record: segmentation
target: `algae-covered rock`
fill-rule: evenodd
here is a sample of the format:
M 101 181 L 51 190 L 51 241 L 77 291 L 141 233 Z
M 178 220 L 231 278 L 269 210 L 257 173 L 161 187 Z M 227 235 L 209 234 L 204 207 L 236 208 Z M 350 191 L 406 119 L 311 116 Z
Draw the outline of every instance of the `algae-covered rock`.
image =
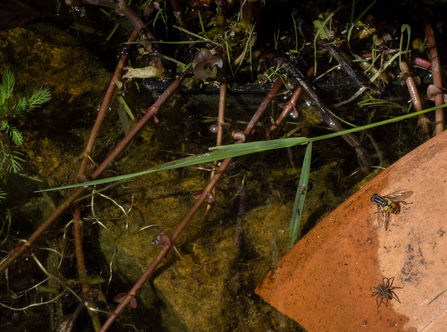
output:
M 227 213 L 238 209 L 239 197 L 234 195 L 227 179 L 219 186 L 223 196 L 215 202 L 209 220 L 203 221 L 204 206 L 189 224 L 178 243 L 139 294 L 138 304 L 150 308 L 148 314 L 161 321 L 166 331 L 230 331 L 238 328 L 247 331 L 257 331 L 267 328 L 278 330 L 280 325 L 292 329 L 297 327 L 254 294 L 254 289 L 267 273 L 286 253 L 289 235 L 289 226 L 293 204 L 293 196 L 283 200 L 284 192 L 280 195 L 263 192 L 258 181 L 247 182 L 248 202 L 264 203 L 251 207 L 243 217 L 241 246 L 235 247 L 236 218 L 234 213 Z M 177 172 L 171 171 L 148 175 L 129 183 L 112 196 L 127 211 L 133 203 L 129 217 L 129 227 L 126 232 L 126 219 L 118 206 L 113 207 L 102 198 L 95 203 L 98 209 L 97 216 L 109 230 L 102 229 L 100 233 L 101 248 L 109 261 L 114 257 L 113 276 L 131 284 L 136 282 L 161 249 L 151 242 L 161 231 L 169 235 L 194 203 L 192 192 L 202 189 L 204 182 L 199 171 L 190 169 L 180 181 Z M 311 174 L 314 183 L 309 191 L 303 219 L 303 224 L 312 216 L 324 214 L 335 201 L 331 186 L 326 182 L 335 163 L 316 170 Z M 135 160 L 131 155 L 145 155 L 153 158 L 155 152 L 148 147 L 141 146 L 123 160 L 122 167 L 131 168 L 137 166 L 129 160 Z M 269 180 L 278 182 L 277 171 L 272 168 Z M 284 173 L 296 178 L 296 170 Z

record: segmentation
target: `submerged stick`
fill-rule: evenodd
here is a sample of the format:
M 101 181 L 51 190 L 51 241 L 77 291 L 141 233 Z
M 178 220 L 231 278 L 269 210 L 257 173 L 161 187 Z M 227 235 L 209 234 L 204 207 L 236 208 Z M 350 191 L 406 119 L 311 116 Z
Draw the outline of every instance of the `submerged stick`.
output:
M 124 295 L 119 301 L 120 303 L 101 328 L 101 332 L 107 331 L 114 321 L 124 309 L 129 304 L 135 300 L 135 297 L 140 289 L 153 273 L 161 262 L 167 255 L 184 229 L 195 214 L 203 202 L 210 196 L 212 191 L 226 169 L 230 164 L 233 158 L 225 159 L 208 185 L 197 199 L 195 203 L 174 231 L 168 241 L 163 239 L 163 248 L 150 264 L 148 268 L 129 292 Z M 261 104 L 244 131 L 248 135 L 253 132 L 253 128 L 256 124 L 263 113 L 282 85 L 282 81 L 279 77 L 275 85 Z M 237 140 L 236 144 L 240 142 Z
M 291 110 L 295 108 L 296 104 L 297 101 L 300 96 L 302 91 L 301 87 L 297 87 L 291 98 L 287 103 L 280 115 L 275 122 L 270 128 L 268 134 L 268 136 L 273 131 L 278 128 L 278 127 Z
M 329 126 L 333 130 L 339 132 L 344 130 L 339 122 L 327 109 L 310 84 L 299 70 L 290 62 L 280 57 L 278 57 L 273 60 L 277 64 L 283 64 L 288 70 L 293 80 L 301 86 L 308 95 L 315 103 L 320 113 L 320 116 L 325 124 Z M 369 173 L 369 159 L 365 151 L 361 146 L 357 138 L 351 134 L 342 135 L 342 137 L 350 146 L 354 148 L 357 155 L 359 166 L 365 173 Z
M 327 40 L 323 40 L 322 43 L 323 45 L 326 49 L 339 63 L 343 69 L 358 85 L 369 89 L 373 91 L 373 92 L 380 93 L 380 90 L 377 88 L 364 81 L 361 77 L 359 77 L 343 56 L 338 49 L 334 46 Z
M 402 70 L 406 77 L 405 81 L 416 112 L 422 111 L 423 109 L 421 98 L 420 98 L 416 83 L 411 75 L 410 69 L 408 65 L 405 61 L 402 61 L 401 66 Z M 423 133 L 424 137 L 424 142 L 431 138 L 430 137 L 429 129 L 427 124 L 430 122 L 425 114 L 418 115 L 418 123 L 422 128 Z
M 423 15 L 423 21 L 425 36 L 427 41 L 427 45 L 430 53 L 431 68 L 433 75 L 433 83 L 440 91 L 435 97 L 435 105 L 438 106 L 442 105 L 444 102 L 444 96 L 442 92 L 442 81 L 441 66 L 435 36 L 434 38 L 434 33 L 427 15 Z M 444 109 L 440 108 L 435 111 L 436 124 L 435 126 L 437 135 L 444 131 L 444 115 L 443 110 Z
M 179 87 L 183 77 L 180 77 L 173 81 L 173 82 L 170 86 L 157 100 L 148 110 L 144 117 L 140 120 L 130 133 L 123 139 L 113 151 L 91 176 L 91 180 L 97 178 L 124 149 L 132 140 L 149 120 L 152 116 L 156 114 L 162 105 L 176 92 Z M 30 237 L 26 242 L 22 245 L 6 260 L 0 265 L 0 274 L 6 270 L 14 261 L 30 248 L 33 243 L 61 214 L 84 192 L 85 188 L 79 187 L 73 192 L 71 196 L 58 206 L 58 207 L 53 213 Z

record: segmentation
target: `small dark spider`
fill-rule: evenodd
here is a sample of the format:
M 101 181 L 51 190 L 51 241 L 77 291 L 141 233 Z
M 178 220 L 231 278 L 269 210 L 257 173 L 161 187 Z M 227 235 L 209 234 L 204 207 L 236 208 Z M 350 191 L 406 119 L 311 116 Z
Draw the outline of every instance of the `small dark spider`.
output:
M 373 287 L 378 291 L 373 292 L 372 296 L 376 296 L 377 308 L 379 308 L 381 303 L 385 303 L 385 306 L 388 306 L 388 301 L 392 299 L 396 299 L 399 303 L 401 303 L 397 295 L 394 291 L 394 289 L 400 289 L 403 287 L 393 287 L 394 277 L 390 278 L 386 278 L 384 277 L 382 281 L 383 281 L 383 283 L 377 287 Z M 380 301 L 379 303 L 379 299 L 380 297 Z

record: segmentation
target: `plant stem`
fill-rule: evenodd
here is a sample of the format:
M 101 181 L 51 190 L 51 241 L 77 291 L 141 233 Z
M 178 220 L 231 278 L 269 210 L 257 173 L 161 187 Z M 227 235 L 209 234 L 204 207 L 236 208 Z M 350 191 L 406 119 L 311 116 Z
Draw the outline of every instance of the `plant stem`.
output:
M 80 209 L 77 205 L 74 215 L 73 220 L 73 232 L 75 244 L 75 248 L 76 258 L 79 276 L 79 280 L 81 285 L 81 298 L 87 299 L 91 293 L 91 289 L 84 258 L 83 250 L 82 245 L 82 227 L 83 223 L 81 219 Z M 98 314 L 94 311 L 88 310 L 95 331 L 99 331 L 101 326 Z M 96 304 L 94 299 L 85 300 L 87 301 L 89 307 L 96 308 Z
M 432 72 L 433 76 L 433 84 L 442 91 L 442 83 L 441 66 L 437 46 L 435 36 L 429 20 L 426 14 L 424 14 L 422 20 L 424 26 L 425 36 L 427 41 L 427 45 L 430 53 L 431 67 Z M 435 111 L 436 124 L 435 126 L 437 135 L 444 131 L 444 115 L 443 110 L 444 109 L 440 108 Z M 444 98 L 443 93 L 438 93 L 435 97 L 435 105 L 438 106 L 442 105 L 444 102 Z
M 223 127 L 225 123 L 225 109 L 227 89 L 227 83 L 225 82 L 220 85 L 220 90 L 219 107 L 217 124 L 218 128 L 216 142 L 216 146 L 221 146 L 222 144 L 223 131 Z M 212 206 L 211 204 L 207 204 L 207 206 L 205 214 L 203 220 L 207 220 L 210 211 Z M 211 180 L 214 176 L 214 172 L 215 174 L 214 168 L 211 174 Z M 214 161 L 214 165 L 217 166 L 217 161 Z M 214 188 L 212 194 L 215 195 L 215 190 Z
M 283 110 L 280 115 L 275 122 L 270 128 L 268 134 L 275 130 L 289 113 L 292 108 L 295 107 L 297 101 L 300 96 L 302 91 L 301 87 L 298 87 L 293 94 L 291 98 L 284 109 Z
M 410 74 L 411 72 L 409 67 L 406 61 L 402 61 L 401 65 L 403 73 L 409 75 L 406 79 L 406 84 L 408 88 L 414 107 L 417 112 L 423 110 L 422 102 L 419 95 L 418 91 L 417 86 L 413 78 Z M 426 141 L 430 139 L 430 135 L 427 123 L 430 122 L 424 113 L 418 116 L 418 124 L 422 126 L 423 136 L 423 140 Z
M 133 129 L 118 145 L 114 150 L 90 177 L 94 179 L 100 175 L 104 170 L 123 150 L 143 127 L 152 116 L 157 113 L 159 109 L 164 103 L 168 99 L 173 95 L 180 85 L 181 78 L 179 76 L 157 100 L 152 107 L 149 108 L 146 114 Z M 9 258 L 0 265 L 0 274 L 5 271 L 8 267 L 30 247 L 33 243 L 65 210 L 84 192 L 85 188 L 81 187 L 74 191 L 72 195 L 61 204 L 59 206 L 53 213 L 31 236 L 24 245 L 20 246 Z
M 227 158 L 222 163 L 214 176 L 208 185 L 197 199 L 195 203 L 177 227 L 172 234 L 168 243 L 165 243 L 162 249 L 152 262 L 148 268 L 123 299 L 102 327 L 100 331 L 103 332 L 108 330 L 112 323 L 137 294 L 139 290 L 150 277 L 162 261 L 167 255 L 184 229 L 214 188 L 226 169 L 230 164 L 233 158 Z M 279 77 L 276 83 L 258 109 L 245 129 L 246 136 L 253 132 L 253 128 L 256 124 L 263 113 L 282 85 L 282 81 Z
M 283 82 L 280 77 L 279 79 L 278 77 L 275 84 L 254 115 L 243 132 L 246 137 L 254 132 L 254 128 L 257 123 L 268 105 L 276 95 L 281 87 L 283 86 Z

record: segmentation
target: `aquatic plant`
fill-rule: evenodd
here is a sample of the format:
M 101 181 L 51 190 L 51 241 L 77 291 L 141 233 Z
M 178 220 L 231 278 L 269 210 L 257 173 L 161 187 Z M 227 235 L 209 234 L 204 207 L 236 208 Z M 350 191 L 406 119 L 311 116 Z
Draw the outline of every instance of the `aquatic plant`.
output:
M 13 119 L 20 115 L 24 112 L 28 112 L 40 106 L 51 99 L 49 88 L 41 88 L 35 91 L 28 97 L 21 97 L 18 102 L 12 105 L 11 104 L 15 82 L 14 76 L 10 70 L 7 68 L 4 72 L 2 80 L 4 82 L 0 86 L 0 116 L 1 126 L 0 131 L 8 133 L 16 145 L 21 145 L 23 142 L 23 137 L 21 132 L 10 124 L 9 120 Z
M 171 234 L 164 234 L 169 241 L 156 241 L 162 248 L 145 273 L 130 291 L 120 293 L 114 298 L 119 304 L 102 328 L 104 332 L 127 306 L 135 308 L 139 290 L 174 246 L 176 241 L 202 203 L 213 203 L 209 200 L 218 181 L 234 157 L 252 153 L 306 144 L 308 148 L 299 183 L 296 192 L 295 206 L 291 220 L 289 246 L 293 245 L 299 237 L 300 220 L 308 187 L 307 183 L 311 164 L 311 143 L 338 136 L 346 136 L 345 140 L 357 151 L 363 148 L 348 135 L 363 130 L 392 123 L 416 115 L 421 115 L 434 109 L 373 123 L 368 122 L 362 126 L 353 125 L 353 129 L 343 130 L 337 121 L 347 122 L 342 119 L 344 115 L 337 116 L 329 111 L 320 101 L 310 82 L 306 78 L 305 71 L 301 73 L 293 57 L 287 57 L 283 54 L 273 54 L 278 61 L 268 66 L 267 70 L 261 72 L 263 76 L 272 71 L 268 76 L 275 84 L 244 130 L 233 133 L 236 144 L 218 147 L 222 144 L 217 138 L 215 151 L 169 162 L 136 174 L 128 174 L 115 178 L 97 180 L 104 170 L 110 165 L 150 119 L 156 116 L 162 105 L 188 80 L 216 80 L 220 70 L 229 69 L 234 80 L 240 66 L 244 61 L 248 65 L 239 72 L 245 76 L 263 66 L 252 66 L 255 54 L 252 50 L 257 38 L 253 33 L 255 25 L 246 24 L 244 30 L 248 35 L 240 36 L 234 26 L 225 31 L 226 25 L 218 37 L 213 31 L 207 31 L 207 22 L 202 20 L 200 11 L 197 11 L 200 23 L 200 31 L 196 34 L 188 32 L 186 22 L 182 16 L 183 12 L 174 10 L 176 19 L 181 31 L 197 38 L 197 40 L 179 41 L 183 44 L 193 44 L 205 41 L 208 48 L 194 49 L 181 60 L 187 63 L 182 71 L 172 72 L 173 83 L 161 94 L 153 105 L 143 112 L 144 116 L 134 128 L 92 174 L 85 175 L 98 129 L 120 77 L 120 73 L 128 55 L 123 55 L 111 82 L 84 153 L 77 179 L 81 183 L 70 187 L 78 187 L 54 212 L 27 241 L 5 259 L 0 266 L 0 271 L 4 271 L 9 266 L 32 245 L 48 227 L 63 214 L 67 206 L 73 206 L 75 211 L 72 225 L 75 242 L 80 282 L 82 290 L 80 303 L 92 311 L 97 308 L 94 304 L 95 297 L 87 297 L 93 289 L 89 280 L 85 277 L 87 273 L 83 257 L 82 240 L 82 229 L 83 225 L 80 207 L 73 203 L 84 193 L 87 186 L 125 179 L 148 173 L 225 159 L 221 164 L 215 163 L 210 182 L 205 189 L 195 195 L 196 201 L 190 211 Z M 270 133 L 277 129 L 287 113 L 294 109 L 295 102 L 299 97 L 302 88 L 319 108 L 319 114 L 323 114 L 321 123 L 337 132 L 317 137 L 305 136 L 279 139 L 270 139 Z M 286 112 L 282 118 L 274 119 L 275 115 L 273 110 L 271 117 L 273 125 L 267 134 L 269 140 L 245 143 L 256 130 L 258 134 L 263 126 L 257 126 L 262 115 L 271 101 L 280 93 L 283 85 L 287 85 L 290 90 L 295 89 L 294 97 L 287 103 Z M 133 14 L 124 0 L 118 0 L 114 2 L 85 0 L 76 2 L 87 4 L 97 4 L 112 8 L 119 14 L 125 12 L 125 16 L 130 20 L 136 29 L 129 41 L 135 40 L 137 33 L 148 35 L 143 44 L 150 54 L 153 46 L 160 45 L 165 42 L 151 39 L 148 30 L 143 29 L 141 20 Z M 337 58 L 339 46 L 331 44 L 335 39 L 318 43 L 319 38 L 332 38 L 331 31 L 332 18 L 337 11 L 333 10 L 329 16 L 319 18 L 317 30 L 314 40 L 315 61 L 317 61 L 317 47 L 324 49 L 338 61 L 346 72 L 352 64 L 343 62 L 342 57 Z M 296 44 L 298 39 L 295 19 L 292 15 L 295 31 L 288 37 L 280 38 L 279 31 L 274 48 L 279 52 L 285 49 L 285 40 L 291 37 L 295 42 L 291 49 L 296 53 L 300 52 Z M 218 128 L 222 129 L 225 119 L 224 114 L 227 82 L 218 80 L 220 84 L 220 95 Z M 381 65 L 380 71 L 384 72 L 396 66 L 397 60 L 404 53 L 402 46 L 400 52 Z M 361 74 L 356 83 L 366 89 L 376 78 L 380 78 L 378 74 L 367 82 L 361 82 Z M 70 320 L 73 325 L 81 307 L 80 305 Z M 226 9 L 226 1 L 218 1 L 219 13 L 221 8 Z M 237 26 L 242 24 L 229 18 L 228 22 Z M 96 323 L 94 318 L 92 323 L 98 331 L 99 319 Z M 356 26 L 351 21 L 350 34 Z M 178 3 L 173 0 L 171 6 L 175 7 Z M 92 197 L 100 192 L 94 189 Z M 217 51 L 223 58 L 212 54 Z M 345 38 L 338 30 L 339 38 Z M 360 73 L 357 68 L 355 79 Z M 231 65 L 237 66 L 234 72 Z M 162 59 L 169 59 L 165 54 Z M 155 1 L 150 4 L 154 4 L 160 5 Z M 224 79 L 231 79 L 230 75 Z M 241 5 L 240 12 L 244 11 Z M 368 67 L 373 67 L 374 62 Z M 303 41 L 303 47 L 307 44 Z M 371 90 L 376 91 L 375 86 Z M 329 57 L 320 56 L 325 59 Z
M 192 63 L 194 75 L 199 79 L 205 81 L 210 78 L 211 79 L 215 79 L 218 74 L 218 69 L 221 69 L 223 67 L 223 63 L 222 59 L 214 54 L 210 50 L 203 48 L 196 53 L 195 58 Z
M 15 146 L 19 146 L 23 144 L 23 136 L 20 130 L 13 126 L 11 123 L 16 118 L 40 106 L 51 99 L 51 95 L 48 88 L 41 88 L 33 92 L 30 96 L 21 98 L 15 103 L 13 103 L 13 91 L 15 84 L 14 76 L 10 70 L 6 69 L 3 74 L 2 79 L 2 84 L 0 84 L 0 172 L 0 178 L 5 182 L 7 173 L 17 173 L 21 168 L 20 161 L 25 161 L 17 155 L 21 153 L 14 150 Z M 0 200 L 6 196 L 3 190 L 3 194 L 0 193 Z M 12 140 L 13 144 L 10 143 L 8 136 Z

